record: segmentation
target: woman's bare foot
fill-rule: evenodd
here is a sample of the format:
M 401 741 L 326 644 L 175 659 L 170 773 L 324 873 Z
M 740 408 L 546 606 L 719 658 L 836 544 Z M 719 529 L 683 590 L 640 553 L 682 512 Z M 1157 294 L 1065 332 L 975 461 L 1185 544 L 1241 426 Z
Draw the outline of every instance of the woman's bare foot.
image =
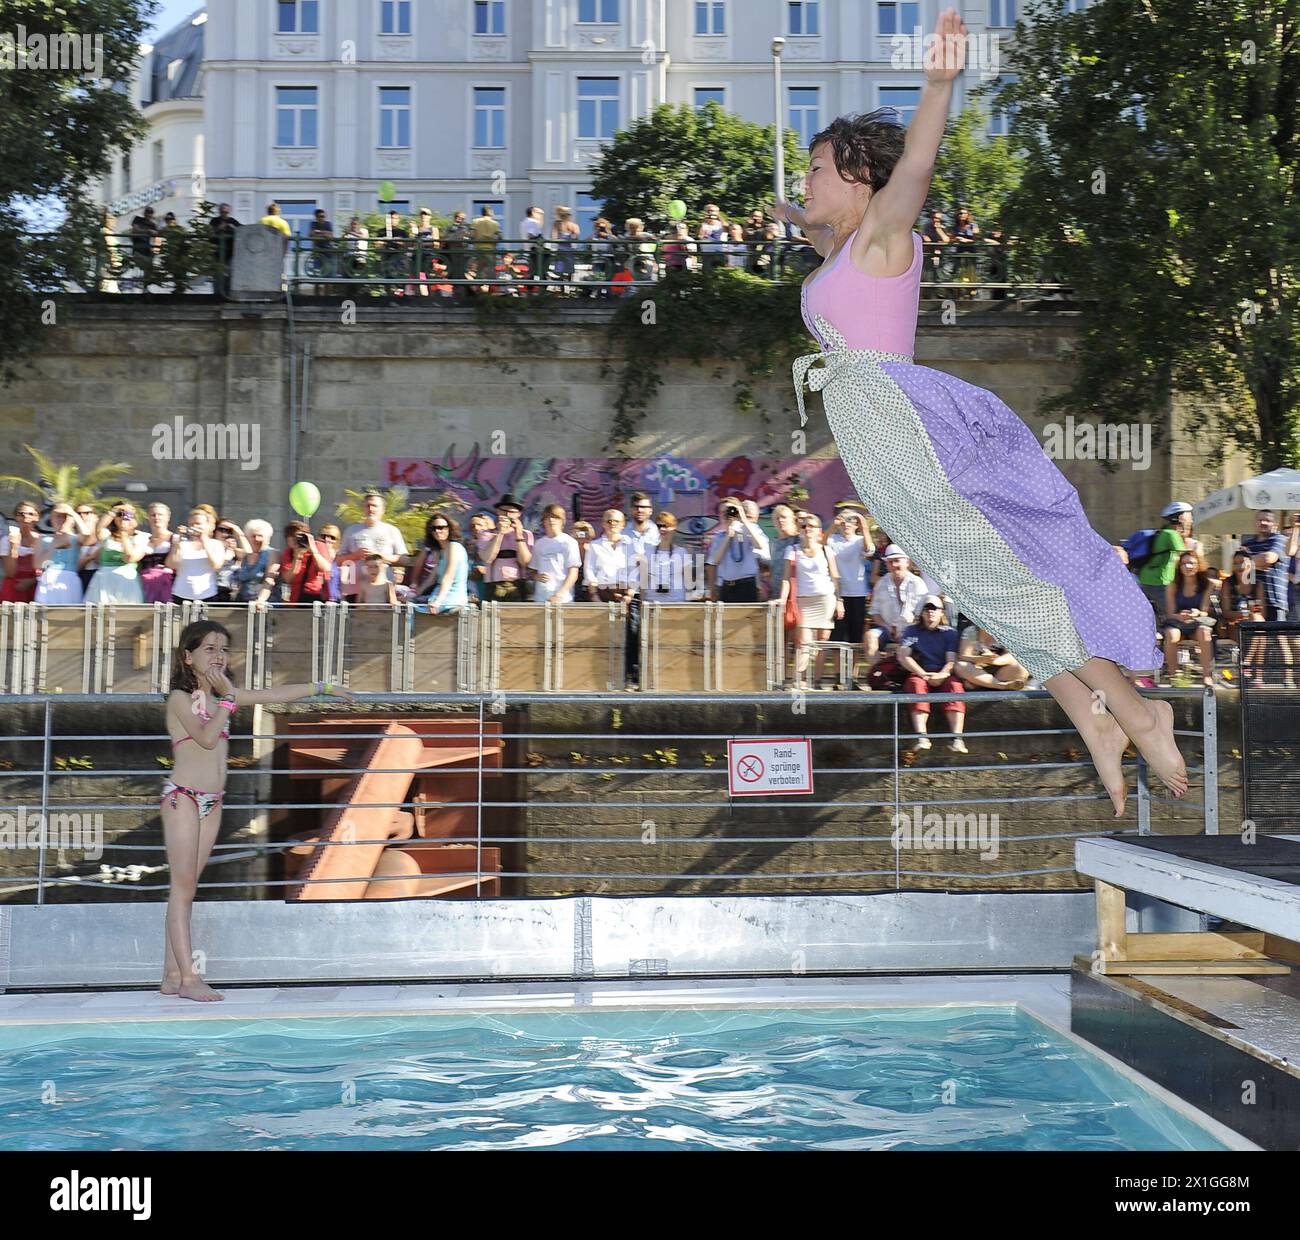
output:
M 1155 717 L 1151 728 L 1132 737 L 1133 743 L 1156 775 L 1176 797 L 1182 797 L 1187 792 L 1188 780 L 1186 768 L 1174 735 L 1174 719 L 1171 705 L 1165 700 L 1147 699 Z
M 197 978 L 192 981 L 182 983 L 176 993 L 181 997 L 202 1002 L 223 1001 L 225 996 L 214 990 L 202 979 Z
M 1122 817 L 1125 810 L 1127 790 L 1122 764 L 1123 754 L 1129 743 L 1129 738 L 1108 712 L 1097 716 L 1098 730 L 1096 736 L 1083 736 L 1098 773 L 1115 809 L 1115 817 Z
M 166 995 L 174 995 L 178 993 L 181 983 L 181 974 L 169 974 L 165 975 L 160 986 L 160 993 Z

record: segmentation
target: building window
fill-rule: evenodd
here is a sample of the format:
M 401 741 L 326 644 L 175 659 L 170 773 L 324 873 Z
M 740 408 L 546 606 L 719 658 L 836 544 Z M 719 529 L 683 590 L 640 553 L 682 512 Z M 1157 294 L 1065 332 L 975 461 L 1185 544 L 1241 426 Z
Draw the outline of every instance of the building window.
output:
M 990 15 L 989 26 L 994 27 L 1013 27 L 1017 20 L 1017 0 L 990 0 Z
M 695 35 L 725 35 L 725 3 L 721 0 L 697 0 L 695 7 Z
M 384 148 L 410 148 L 411 92 L 410 87 L 379 87 L 379 147 Z
M 129 154 L 121 156 L 120 171 L 121 195 L 125 196 L 129 192 L 130 186 L 130 159 Z
M 726 105 L 725 96 L 725 89 L 721 87 L 694 87 L 694 105 L 696 109 L 701 109 L 711 102 L 715 102 L 724 109 Z
M 397 210 L 402 221 L 406 219 L 411 215 L 411 205 L 410 200 L 397 200 L 383 201 L 376 198 L 376 205 L 375 209 L 383 218 L 386 224 L 390 211 Z
M 583 192 L 576 195 L 574 211 L 574 216 L 583 237 L 590 237 L 594 231 L 594 221 L 604 213 L 604 201 L 596 199 L 589 193 Z
M 579 0 L 579 8 L 578 23 L 599 23 L 612 24 L 618 22 L 618 0 Z
M 409 35 L 411 31 L 410 15 L 411 11 L 410 0 L 381 0 L 380 33 L 384 35 Z
M 163 177 L 164 151 L 162 140 L 156 140 L 152 145 L 152 181 L 161 181 Z
M 281 147 L 315 147 L 317 143 L 318 110 L 317 105 L 317 87 L 276 87 L 276 146 Z
M 608 139 L 613 137 L 617 128 L 619 103 L 619 80 L 615 78 L 578 78 L 578 137 L 584 139 Z
M 505 120 L 506 92 L 504 87 L 474 87 L 474 148 L 503 148 L 505 144 Z
M 920 101 L 921 86 L 890 86 L 880 88 L 879 106 L 891 108 L 896 112 L 898 123 L 906 127 L 910 124 L 914 112 Z
M 1017 110 L 1014 104 L 998 105 L 997 96 L 1001 88 L 1019 81 L 1017 75 L 1003 75 L 998 78 L 993 96 L 989 126 L 989 133 L 993 136 L 1005 136 L 1009 134 L 1012 121 Z
M 886 1 L 877 4 L 879 34 L 883 36 L 904 34 L 909 36 L 920 25 L 919 4 L 910 0 L 903 2 Z
M 792 86 L 788 88 L 788 126 L 797 133 L 800 146 L 806 148 L 813 137 L 820 130 L 820 87 Z
M 501 35 L 505 33 L 504 0 L 475 0 L 474 9 L 474 35 Z
M 279 201 L 281 215 L 289 225 L 295 237 L 307 237 L 311 230 L 317 205 L 316 200 L 287 201 L 280 199 Z
M 790 0 L 787 5 L 788 23 L 788 33 L 792 35 L 820 35 L 818 0 Z
M 277 32 L 285 34 L 318 34 L 318 0 L 278 0 L 278 17 Z

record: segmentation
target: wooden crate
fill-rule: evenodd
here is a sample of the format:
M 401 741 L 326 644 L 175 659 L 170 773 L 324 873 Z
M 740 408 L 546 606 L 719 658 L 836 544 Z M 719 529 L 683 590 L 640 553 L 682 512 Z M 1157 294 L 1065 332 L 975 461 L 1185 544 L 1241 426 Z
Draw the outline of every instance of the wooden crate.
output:
M 553 608 L 554 638 L 553 642 L 554 662 L 551 689 L 569 692 L 606 692 L 625 689 L 625 667 L 627 632 L 627 609 L 624 604 L 610 603 L 575 603 Z
M 763 692 L 781 687 L 783 676 L 784 641 L 780 608 L 774 603 L 754 604 L 711 604 L 712 667 L 713 681 L 707 687 L 714 691 L 737 692 Z
M 410 616 L 405 689 L 422 692 L 451 692 L 474 691 L 479 687 L 477 670 L 479 611 L 471 607 L 457 614 L 432 614 L 415 612 Z
M 79 693 L 92 691 L 92 662 L 93 610 L 89 605 L 41 607 L 36 619 L 39 633 L 39 668 L 37 678 L 37 691 L 47 693 Z
M 485 691 L 538 692 L 551 690 L 553 618 L 544 604 L 490 602 L 483 605 L 482 676 L 481 688 Z
M 351 690 L 361 692 L 398 692 L 404 688 L 405 651 L 410 613 L 407 607 L 344 605 L 341 625 L 335 638 L 342 642 L 347 685 Z
M 669 691 L 702 692 L 708 683 L 712 650 L 709 634 L 710 605 L 698 603 L 650 603 L 643 604 L 641 622 L 641 687 L 643 691 Z

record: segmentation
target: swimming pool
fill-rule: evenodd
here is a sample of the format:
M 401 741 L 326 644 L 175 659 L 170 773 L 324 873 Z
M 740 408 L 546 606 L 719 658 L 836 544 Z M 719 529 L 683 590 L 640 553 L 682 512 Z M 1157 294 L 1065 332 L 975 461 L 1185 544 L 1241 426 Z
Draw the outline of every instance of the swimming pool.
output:
M 1016 1005 L 885 1008 L 829 1007 L 554 1011 L 384 1018 L 219 1019 L 0 1025 L 0 1149 L 812 1149 L 980 1149 L 1199 1150 L 1227 1148 L 1216 1136 Z

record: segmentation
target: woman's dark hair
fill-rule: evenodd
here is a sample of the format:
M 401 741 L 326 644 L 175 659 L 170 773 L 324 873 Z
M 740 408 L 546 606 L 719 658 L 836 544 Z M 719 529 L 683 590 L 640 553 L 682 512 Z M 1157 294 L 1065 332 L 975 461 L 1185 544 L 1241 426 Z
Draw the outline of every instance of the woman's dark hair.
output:
M 1195 578 L 1195 589 L 1198 594 L 1203 594 L 1210 584 L 1210 579 L 1208 567 L 1203 559 L 1194 551 L 1184 551 L 1179 555 L 1176 582 L 1176 588 L 1181 588 L 1183 577 L 1181 565 L 1183 558 L 1189 555 L 1195 560 L 1197 567 Z
M 200 620 L 191 623 L 182 631 L 173 660 L 169 689 L 193 692 L 198 686 L 192 667 L 185 662 L 184 655 L 192 652 L 199 647 L 207 636 L 214 634 L 225 637 L 229 644 L 232 635 L 224 625 L 212 620 Z
M 426 523 L 424 539 L 426 548 L 432 550 L 437 546 L 437 542 L 433 527 L 435 521 L 442 520 L 449 525 L 448 542 L 460 542 L 462 535 L 461 527 L 455 518 L 449 515 L 440 513 L 433 513 Z
M 868 113 L 840 117 L 814 136 L 809 145 L 810 152 L 820 143 L 829 142 L 834 163 L 842 178 L 869 186 L 878 193 L 888 181 L 903 152 L 906 133 L 905 127 L 889 118 L 895 111 L 890 108 L 882 108 Z

